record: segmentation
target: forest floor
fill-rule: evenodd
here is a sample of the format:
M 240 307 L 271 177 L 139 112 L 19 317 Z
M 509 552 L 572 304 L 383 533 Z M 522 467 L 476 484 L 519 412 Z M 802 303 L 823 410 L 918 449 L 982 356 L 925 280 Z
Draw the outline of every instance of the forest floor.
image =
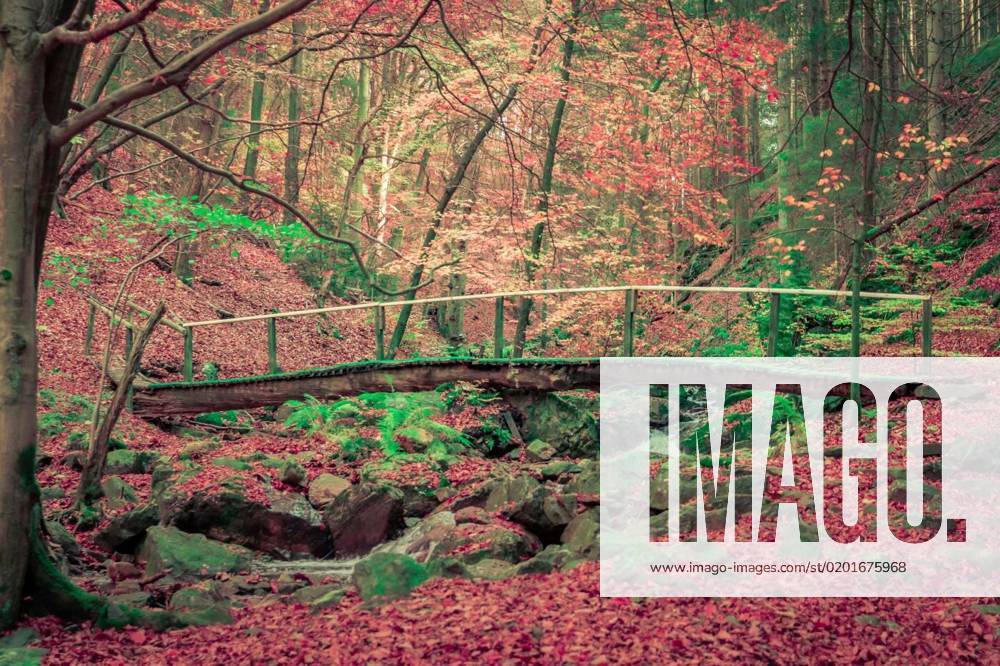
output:
M 544 531 L 584 526 L 596 513 L 596 476 L 587 477 L 592 454 L 553 442 L 556 451 L 532 452 L 521 446 L 499 456 L 474 446 L 438 464 L 416 446 L 421 436 L 411 435 L 397 460 L 377 446 L 351 450 L 352 437 L 378 443 L 388 413 L 413 420 L 431 413 L 427 405 L 362 404 L 347 425 L 332 418 L 334 434 L 289 428 L 272 409 L 222 418 L 152 423 L 124 414 L 116 434 L 124 454 L 113 472 L 121 495 L 103 500 L 101 521 L 87 529 L 71 524 L 59 547 L 65 569 L 86 589 L 152 607 L 181 608 L 178 593 L 191 588 L 225 611 L 224 623 L 159 632 L 141 628 L 107 629 L 45 617 L 30 618 L 5 641 L 27 659 L 44 652 L 46 663 L 414 663 L 798 662 L 807 660 L 906 663 L 913 661 L 999 663 L 1000 608 L 995 599 L 612 599 L 599 597 L 595 544 Z M 182 527 L 222 489 L 238 493 L 242 507 L 274 517 L 279 501 L 296 500 L 305 508 L 285 512 L 276 531 L 321 520 L 321 532 L 333 523 L 328 506 L 314 502 L 313 486 L 321 475 L 339 477 L 353 492 L 371 480 L 424 492 L 406 499 L 407 526 L 414 531 L 435 516 L 451 515 L 448 534 L 422 534 L 426 541 L 448 543 L 459 574 L 435 576 L 399 598 L 380 603 L 330 571 L 288 574 L 250 564 L 216 571 L 161 571 L 146 561 L 150 551 L 118 542 L 119 553 L 106 548 L 109 529 L 157 502 Z M 41 361 L 41 457 L 38 475 L 48 517 L 68 509 L 79 477 L 80 433 L 86 431 L 99 376 L 96 362 L 108 332 L 103 317 L 98 317 L 94 358 L 82 355 L 87 307 L 81 289 L 111 303 L 129 266 L 158 235 L 154 229 L 120 226 L 120 203 L 96 189 L 80 211 L 52 226 L 44 269 L 39 322 Z M 186 321 L 315 307 L 315 293 L 266 245 L 248 238 L 201 244 L 194 280 L 189 286 L 154 264 L 141 269 L 128 295 L 145 309 L 165 301 L 173 315 Z M 372 323 L 364 313 L 281 322 L 279 360 L 287 371 L 373 357 Z M 264 325 L 258 321 L 196 339 L 196 367 L 212 364 L 222 377 L 264 373 L 267 365 Z M 982 305 L 960 305 L 936 321 L 935 350 L 970 355 L 997 354 L 997 310 Z M 657 319 L 647 328 L 646 350 L 662 353 L 691 347 L 709 319 L 739 321 L 739 304 L 713 296 L 699 299 L 693 309 Z M 494 501 L 498 486 L 527 476 L 569 508 L 564 522 L 546 526 L 522 519 L 511 511 L 515 490 Z M 413 427 L 435 430 L 435 423 L 476 440 L 484 423 L 500 423 L 498 404 L 464 396 Z M 162 326 L 144 358 L 144 372 L 160 381 L 178 377 L 182 353 L 181 337 Z M 195 528 L 216 540 L 253 548 L 253 560 L 278 561 L 285 550 L 233 524 Z M 897 331 L 891 328 L 866 339 L 866 355 L 917 354 L 915 342 L 886 342 Z M 418 321 L 404 354 L 435 355 L 446 347 L 425 322 Z M 490 313 L 469 308 L 469 337 L 490 336 Z M 943 276 L 956 289 L 965 286 L 977 263 Z M 168 495 L 157 484 L 170 475 Z M 426 493 L 439 483 L 448 493 Z M 556 563 L 539 558 L 559 551 Z M 136 463 L 147 451 L 154 463 Z M 306 497 L 323 519 L 309 513 Z

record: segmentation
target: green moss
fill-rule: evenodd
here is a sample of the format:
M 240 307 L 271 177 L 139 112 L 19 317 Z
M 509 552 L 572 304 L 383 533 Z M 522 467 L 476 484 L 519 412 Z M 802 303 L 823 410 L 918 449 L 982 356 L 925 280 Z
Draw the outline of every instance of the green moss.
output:
M 410 557 L 396 553 L 376 553 L 358 563 L 352 575 L 352 581 L 358 589 L 361 596 L 365 601 L 376 599 L 392 599 L 407 596 L 410 592 L 429 578 L 427 569 Z
M 24 449 L 18 454 L 17 461 L 17 473 L 20 484 L 22 488 L 25 492 L 31 493 L 36 497 L 40 495 L 36 480 L 35 472 L 36 456 L 36 446 L 32 444 Z

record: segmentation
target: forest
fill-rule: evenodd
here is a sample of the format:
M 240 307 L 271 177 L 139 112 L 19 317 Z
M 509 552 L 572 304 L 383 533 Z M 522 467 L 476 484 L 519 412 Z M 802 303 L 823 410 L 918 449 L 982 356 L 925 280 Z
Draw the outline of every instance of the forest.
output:
M 609 598 L 600 596 L 599 357 L 764 357 L 1000 356 L 1000 0 L 0 0 L 0 664 L 158 663 L 990 663 L 998 660 L 1000 605 L 996 598 Z M 940 496 L 940 465 L 924 467 L 925 497 Z M 905 472 L 889 488 L 890 503 L 907 494 Z M 890 427 L 907 412 L 901 399 L 888 404 Z M 667 507 L 651 493 L 651 531 Z

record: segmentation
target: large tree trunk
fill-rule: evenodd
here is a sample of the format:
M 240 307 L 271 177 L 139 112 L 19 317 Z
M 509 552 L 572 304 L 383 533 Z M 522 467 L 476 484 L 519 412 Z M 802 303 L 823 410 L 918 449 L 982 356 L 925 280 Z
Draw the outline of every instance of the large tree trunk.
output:
M 291 60 L 288 99 L 288 113 L 287 117 L 289 125 L 287 137 L 288 143 L 284 166 L 284 198 L 293 204 L 298 204 L 300 183 L 299 172 L 300 143 L 301 127 L 299 123 L 300 117 L 299 101 L 300 103 L 299 79 L 302 73 L 302 63 L 303 55 L 302 51 L 298 51 Z M 292 43 L 293 47 L 297 46 L 305 29 L 304 22 L 299 19 L 294 19 L 292 25 L 293 38 Z M 284 224 L 292 224 L 295 220 L 291 212 L 286 210 L 284 214 Z
M 0 21 L 6 30 L 0 39 L 0 193 L 0 629 L 11 625 L 18 616 L 29 561 L 32 511 L 39 501 L 35 479 L 37 364 L 36 309 L 38 274 L 46 230 L 58 176 L 60 152 L 47 144 L 51 125 L 63 121 L 69 106 L 70 89 L 78 67 L 80 49 L 60 47 L 47 54 L 42 51 L 38 32 L 66 19 L 76 2 L 67 0 L 22 2 L 0 4 Z

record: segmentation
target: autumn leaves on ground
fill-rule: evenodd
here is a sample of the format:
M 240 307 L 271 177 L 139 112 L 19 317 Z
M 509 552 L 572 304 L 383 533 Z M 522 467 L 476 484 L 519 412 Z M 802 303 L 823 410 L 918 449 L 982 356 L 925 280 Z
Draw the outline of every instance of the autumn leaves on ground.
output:
M 186 339 L 184 323 L 387 300 L 530 289 L 631 285 L 816 288 L 933 295 L 933 354 L 984 357 L 1000 354 L 1000 163 L 997 156 L 1000 15 L 986 0 L 760 0 L 676 2 L 421 0 L 25 0 L 0 4 L 0 455 L 0 513 L 7 542 L 0 545 L 0 623 L 17 624 L 0 636 L 0 663 L 590 663 L 999 662 L 1000 605 L 996 599 L 611 599 L 599 597 L 599 445 L 596 395 L 587 392 L 493 391 L 459 380 L 416 394 L 383 390 L 321 402 L 306 394 L 270 407 L 146 419 L 124 409 L 99 456 L 96 433 L 145 319 L 162 303 L 167 314 L 142 352 L 136 384 L 236 378 L 371 359 L 496 356 L 493 299 L 389 309 L 380 347 L 372 309 L 200 328 Z M 643 292 L 627 320 L 622 292 L 504 300 L 501 357 L 595 357 L 621 354 L 630 322 L 635 356 L 762 356 L 772 342 L 776 356 L 914 356 L 926 341 L 919 304 L 858 299 L 859 337 L 852 337 L 851 299 L 805 296 L 771 301 L 767 294 Z M 661 539 L 665 518 L 662 491 L 653 491 L 650 536 Z M 100 458 L 100 484 L 80 490 L 82 472 Z M 928 496 L 940 497 L 940 482 L 932 460 L 925 468 Z M 828 491 L 836 488 L 840 458 L 830 449 Z M 888 493 L 895 504 L 907 482 L 896 474 Z M 52 591 L 69 592 L 72 612 L 53 603 Z

